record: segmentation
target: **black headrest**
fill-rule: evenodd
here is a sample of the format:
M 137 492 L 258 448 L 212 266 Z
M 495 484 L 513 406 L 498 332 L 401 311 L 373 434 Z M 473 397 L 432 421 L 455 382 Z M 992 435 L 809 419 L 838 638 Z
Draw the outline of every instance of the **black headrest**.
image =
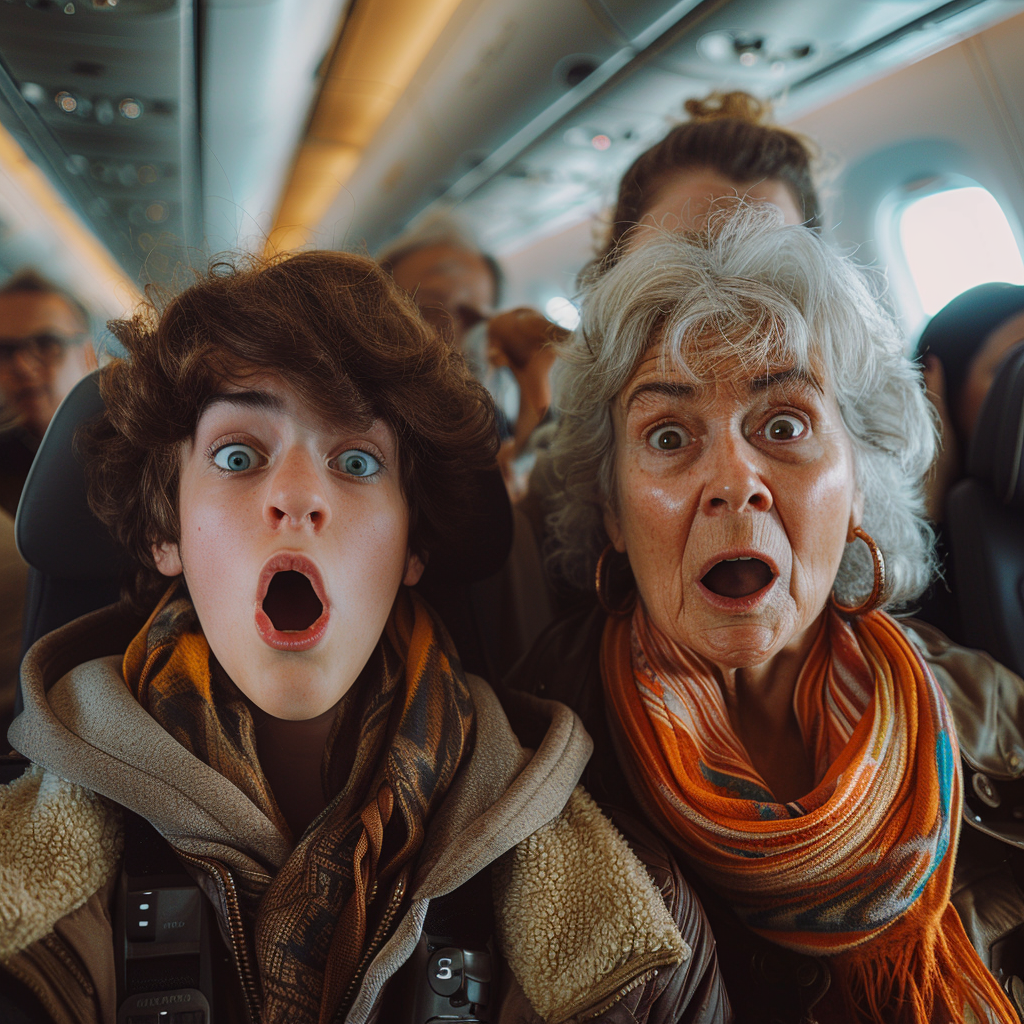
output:
M 107 529 L 92 513 L 87 504 L 84 470 L 75 450 L 74 439 L 79 427 L 101 414 L 104 407 L 98 384 L 100 371 L 94 371 L 78 383 L 59 406 L 43 438 L 24 486 L 16 517 L 16 541 L 22 555 L 31 566 L 48 576 L 74 580 L 107 580 L 119 578 L 129 563 L 127 553 L 115 542 Z
M 131 561 L 87 505 L 84 468 L 75 450 L 75 436 L 80 426 L 100 415 L 105 407 L 99 389 L 100 369 L 81 380 L 59 406 L 38 449 L 21 497 L 16 520 L 16 541 L 25 561 L 45 575 L 64 579 L 107 581 L 120 578 Z M 492 575 L 504 564 L 512 543 L 512 511 L 500 472 L 496 468 L 477 474 L 471 523 L 454 544 L 432 552 L 423 580 L 429 587 L 468 584 Z
M 1024 511 L 1024 346 L 1011 351 L 1001 364 L 981 409 L 970 445 L 967 463 L 967 474 L 987 484 L 1001 503 Z

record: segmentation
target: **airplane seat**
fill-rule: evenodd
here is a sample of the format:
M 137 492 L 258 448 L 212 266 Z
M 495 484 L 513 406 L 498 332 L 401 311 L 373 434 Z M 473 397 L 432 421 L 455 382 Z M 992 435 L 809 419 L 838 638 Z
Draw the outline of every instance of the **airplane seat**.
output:
M 26 481 L 18 509 L 15 528 L 18 547 L 30 568 L 23 625 L 22 648 L 23 654 L 40 637 L 79 616 L 117 601 L 132 560 L 88 507 L 84 468 L 75 448 L 75 436 L 80 427 L 100 414 L 104 408 L 97 369 L 78 383 L 58 408 L 42 441 Z M 473 583 L 497 573 L 505 561 L 512 544 L 512 511 L 499 470 L 484 472 L 480 482 L 481 508 L 476 510 L 486 528 L 468 533 L 481 539 L 468 550 L 464 544 L 458 554 L 435 551 L 417 588 L 438 612 L 452 636 L 465 669 L 489 679 L 496 679 L 495 660 L 481 614 L 471 597 Z M 14 713 L 20 713 L 22 702 L 19 689 Z
M 952 487 L 946 501 L 946 524 L 953 566 L 957 602 L 962 620 L 963 644 L 984 650 L 1018 674 L 1024 675 L 1024 347 L 1012 351 L 1003 363 L 981 409 L 968 454 L 965 478 Z
M 94 371 L 77 384 L 58 408 L 41 443 L 23 489 L 16 517 L 16 538 L 19 549 L 30 568 L 23 624 L 23 653 L 39 637 L 85 613 L 115 601 L 119 597 L 121 579 L 131 563 L 128 556 L 88 507 L 84 469 L 75 451 L 74 438 L 80 426 L 97 417 L 105 409 L 99 390 L 99 371 Z

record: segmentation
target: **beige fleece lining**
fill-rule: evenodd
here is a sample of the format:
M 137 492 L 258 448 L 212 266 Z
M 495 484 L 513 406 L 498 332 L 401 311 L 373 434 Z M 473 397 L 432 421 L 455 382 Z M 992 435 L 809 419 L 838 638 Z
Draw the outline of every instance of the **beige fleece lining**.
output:
M 0 789 L 0 958 L 9 957 L 49 933 L 60 919 L 80 907 L 115 873 L 123 847 L 120 814 L 99 796 L 33 765 L 23 776 Z
M 550 1024 L 581 1018 L 654 969 L 687 960 L 692 953 L 679 932 L 659 892 L 636 855 L 582 787 L 577 787 L 560 815 L 518 845 L 496 864 L 495 891 L 498 933 L 505 956 L 531 1005 Z

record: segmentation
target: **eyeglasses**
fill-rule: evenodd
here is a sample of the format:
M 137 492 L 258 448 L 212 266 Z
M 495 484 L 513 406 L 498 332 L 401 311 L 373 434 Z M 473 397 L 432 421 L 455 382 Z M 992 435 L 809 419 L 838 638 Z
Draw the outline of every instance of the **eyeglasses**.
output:
M 20 338 L 0 338 L 0 366 L 10 365 L 19 353 L 23 353 L 40 362 L 51 361 L 66 348 L 83 338 L 84 334 L 65 336 L 47 332 Z

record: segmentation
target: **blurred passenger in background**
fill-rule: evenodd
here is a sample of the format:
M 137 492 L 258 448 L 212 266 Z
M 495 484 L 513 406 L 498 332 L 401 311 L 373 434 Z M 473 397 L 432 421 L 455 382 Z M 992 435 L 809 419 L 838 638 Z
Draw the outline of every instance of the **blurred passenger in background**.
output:
M 546 419 L 551 403 L 550 373 L 555 357 L 549 342 L 563 338 L 567 334 L 532 308 L 521 307 L 498 314 L 504 277 L 495 258 L 482 252 L 469 233 L 450 217 L 429 220 L 398 239 L 380 255 L 379 261 L 392 275 L 397 284 L 413 297 L 424 318 L 464 354 L 472 372 L 490 390 L 498 410 L 499 431 L 503 443 L 498 459 L 514 497 L 525 482 L 521 465 L 517 479 L 515 461 L 525 452 L 535 429 Z
M 1003 283 L 987 283 L 965 291 L 950 302 L 927 323 L 916 348 L 923 361 L 925 383 L 941 424 L 941 451 L 929 478 L 927 498 L 929 515 L 938 530 L 943 579 L 937 580 L 924 600 L 919 616 L 960 642 L 963 638 L 955 595 L 954 568 L 942 534 L 946 493 L 962 477 L 973 432 L 983 403 L 995 379 L 997 369 L 1012 350 L 1024 343 L 1024 287 Z
M 88 313 L 77 300 L 35 272 L 26 269 L 0 287 L 0 420 L 4 424 L 0 432 L 0 738 L 4 738 L 13 713 L 21 649 L 21 626 L 27 571 L 14 542 L 14 517 L 23 486 L 40 441 L 58 405 L 79 379 L 98 365 L 91 341 Z
M 400 287 L 412 296 L 425 319 L 464 354 L 472 374 L 485 385 L 495 402 L 501 447 L 497 458 L 512 498 L 522 495 L 533 460 L 532 453 L 522 459 L 551 405 L 550 373 L 555 356 L 549 341 L 562 339 L 567 334 L 531 308 L 520 308 L 496 314 L 502 298 L 503 275 L 496 259 L 482 252 L 473 237 L 454 218 L 443 216 L 429 220 L 400 237 L 379 255 L 379 261 Z M 494 576 L 472 586 L 472 600 L 488 638 L 495 676 L 499 678 L 526 652 L 551 619 L 540 554 L 528 521 L 516 512 L 512 549 L 504 568 Z
M 689 99 L 684 106 L 691 119 L 673 128 L 662 140 L 640 155 L 621 179 L 607 243 L 591 267 L 602 273 L 616 263 L 622 255 L 656 235 L 659 230 L 684 231 L 694 226 L 715 199 L 738 196 L 753 201 L 768 201 L 782 209 L 786 224 L 802 223 L 817 230 L 822 227 L 822 214 L 813 176 L 816 151 L 812 143 L 802 136 L 770 123 L 772 105 L 743 92 L 715 92 L 702 99 Z
M 78 300 L 35 272 L 26 269 L 0 288 L 0 402 L 9 425 L 0 435 L 0 506 L 13 517 L 34 453 L 58 405 L 79 380 L 98 365 L 90 334 L 89 316 Z

